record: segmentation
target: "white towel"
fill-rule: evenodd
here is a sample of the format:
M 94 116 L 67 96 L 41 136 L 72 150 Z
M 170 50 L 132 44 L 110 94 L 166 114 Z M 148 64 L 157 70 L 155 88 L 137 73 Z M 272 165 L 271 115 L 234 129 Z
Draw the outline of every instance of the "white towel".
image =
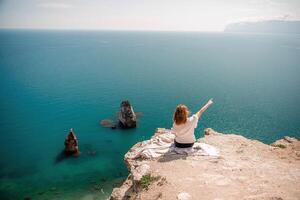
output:
M 126 159 L 130 159 L 143 158 L 147 159 L 158 158 L 164 155 L 169 154 L 182 154 L 192 156 L 208 156 L 219 157 L 219 150 L 212 146 L 204 143 L 196 142 L 194 143 L 193 147 L 187 148 L 177 148 L 174 144 L 174 140 L 175 136 L 169 130 L 165 129 L 159 129 L 159 132 L 154 135 L 151 139 L 142 142 L 134 148 L 131 149 L 125 156 Z

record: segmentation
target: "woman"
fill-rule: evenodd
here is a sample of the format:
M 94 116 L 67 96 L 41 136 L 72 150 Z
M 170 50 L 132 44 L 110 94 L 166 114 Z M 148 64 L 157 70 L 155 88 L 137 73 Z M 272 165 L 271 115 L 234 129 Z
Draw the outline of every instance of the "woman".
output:
M 201 116 L 212 103 L 213 105 L 213 101 L 211 98 L 199 111 L 190 117 L 187 116 L 189 116 L 189 112 L 187 106 L 181 104 L 177 106 L 175 112 L 174 111 L 173 121 L 174 121 L 172 129 L 172 133 L 175 134 L 175 140 L 174 142 L 176 147 L 181 148 L 183 148 L 192 147 L 196 139 L 194 134 L 194 130 L 197 126 L 198 121 Z

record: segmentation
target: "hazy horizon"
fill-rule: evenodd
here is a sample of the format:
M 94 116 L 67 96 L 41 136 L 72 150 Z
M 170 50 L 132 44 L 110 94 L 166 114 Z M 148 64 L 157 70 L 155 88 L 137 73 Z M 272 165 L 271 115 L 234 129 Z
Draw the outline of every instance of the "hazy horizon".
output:
M 296 0 L 244 0 L 240 1 L 236 0 L 229 0 L 225 2 L 214 0 L 208 2 L 201 0 L 182 1 L 180 0 L 167 0 L 163 1 L 153 0 L 131 0 L 127 1 L 113 0 L 109 1 L 101 0 L 92 0 L 88 1 L 78 0 L 0 0 L 0 28 L 5 29 L 39 29 L 62 30 L 90 30 L 135 31 L 173 31 L 204 32 L 222 32 L 228 24 L 243 21 L 286 20 L 300 20 L 300 2 Z

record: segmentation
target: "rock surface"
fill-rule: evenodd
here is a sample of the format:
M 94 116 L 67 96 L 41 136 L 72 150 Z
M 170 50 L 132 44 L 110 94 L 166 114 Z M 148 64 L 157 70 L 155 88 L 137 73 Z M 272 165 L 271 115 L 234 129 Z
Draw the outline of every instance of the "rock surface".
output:
M 191 197 L 188 193 L 184 192 L 182 192 L 178 194 L 177 197 L 178 200 L 189 200 Z
M 300 143 L 296 138 L 286 137 L 273 143 L 272 145 L 268 145 L 255 140 L 251 140 L 239 135 L 218 133 L 212 129 L 205 129 L 205 137 L 199 140 L 219 148 L 220 152 L 220 157 L 214 158 L 207 156 L 193 156 L 171 155 L 167 158 L 151 160 L 143 160 L 139 159 L 135 160 L 124 158 L 130 172 L 127 179 L 120 188 L 115 188 L 110 197 L 111 200 L 122 199 L 139 199 L 143 200 L 162 199 L 188 199 L 192 200 L 197 199 L 211 200 L 232 199 L 257 200 L 259 199 L 272 200 L 278 200 L 282 199 L 292 200 L 300 199 Z M 156 177 L 146 189 L 141 186 L 141 180 L 146 173 Z M 139 146 L 139 143 L 131 147 L 135 148 Z
M 64 153 L 67 155 L 72 155 L 77 156 L 79 155 L 78 142 L 77 138 L 72 128 L 69 131 L 69 133 L 66 139 L 65 140 L 64 144 L 65 146 Z
M 119 121 L 120 126 L 123 128 L 134 128 L 136 127 L 136 123 L 137 119 L 136 118 L 136 114 L 135 114 L 133 109 L 129 101 L 123 101 L 120 106 Z

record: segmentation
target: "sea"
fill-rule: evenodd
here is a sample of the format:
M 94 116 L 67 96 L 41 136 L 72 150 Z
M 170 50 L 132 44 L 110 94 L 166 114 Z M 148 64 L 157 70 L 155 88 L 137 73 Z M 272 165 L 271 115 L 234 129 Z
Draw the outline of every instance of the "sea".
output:
M 220 132 L 237 134 L 269 144 L 286 135 L 300 138 L 300 34 L 265 34 L 194 32 L 98 31 L 63 30 L 43 30 L 1 29 L 0 34 L 0 199 L 10 200 L 23 199 L 82 199 L 106 199 L 114 187 L 118 186 L 129 175 L 123 157 L 130 147 L 136 143 L 150 138 L 158 127 L 171 128 L 173 115 L 176 105 L 182 103 L 188 106 L 191 114 L 196 112 L 212 97 L 215 103 L 202 115 L 196 130 L 196 138 L 203 137 L 204 129 L 210 127 Z M 111 129 L 100 126 L 100 121 L 104 119 L 115 119 L 122 100 L 129 100 L 135 111 L 143 113 L 138 120 L 138 127 L 134 129 Z M 78 139 L 80 156 L 76 158 L 57 159 L 64 147 L 64 140 L 70 128 L 74 129 Z

